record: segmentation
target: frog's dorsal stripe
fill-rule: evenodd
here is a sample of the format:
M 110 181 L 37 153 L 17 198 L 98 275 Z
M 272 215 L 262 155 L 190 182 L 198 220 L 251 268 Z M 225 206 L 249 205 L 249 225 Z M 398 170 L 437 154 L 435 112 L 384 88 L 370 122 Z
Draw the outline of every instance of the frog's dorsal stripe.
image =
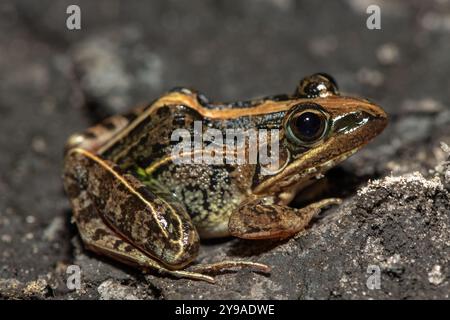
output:
M 285 102 L 278 102 L 270 100 L 267 100 L 253 107 L 221 109 L 213 109 L 202 106 L 194 96 L 183 94 L 178 92 L 174 92 L 162 97 L 144 110 L 140 115 L 113 138 L 101 147 L 98 152 L 101 154 L 110 147 L 127 135 L 141 123 L 144 121 L 156 110 L 162 107 L 170 105 L 185 105 L 194 110 L 204 117 L 214 120 L 223 120 L 236 119 L 240 117 L 260 115 L 263 114 L 275 113 L 288 110 L 293 105 L 289 101 Z
M 194 94 L 190 95 L 178 92 L 172 92 L 162 97 L 149 106 L 135 119 L 127 126 L 101 147 L 97 152 L 101 154 L 112 146 L 126 136 L 148 118 L 156 110 L 165 106 L 176 105 L 185 105 L 197 112 L 206 119 L 215 120 L 226 120 L 237 119 L 241 117 L 248 117 L 282 112 L 286 112 L 295 105 L 304 102 L 310 101 L 312 99 L 303 99 L 295 98 L 288 100 L 264 100 L 252 107 L 236 107 L 225 109 L 221 108 L 215 109 L 211 107 L 215 105 L 212 104 L 207 107 L 201 105 Z M 347 104 L 351 105 L 355 103 L 349 97 L 337 96 L 313 99 L 316 103 L 325 105 L 339 105 L 345 108 Z
M 144 117 L 152 113 L 156 109 L 165 105 L 184 104 L 195 110 L 204 117 L 216 120 L 223 120 L 234 119 L 245 116 L 258 115 L 278 112 L 288 110 L 291 106 L 288 102 L 282 103 L 271 100 L 266 100 L 254 106 L 250 107 L 219 108 L 215 109 L 210 107 L 207 108 L 198 103 L 194 96 L 179 94 L 181 93 L 173 93 L 163 97 L 155 102 L 152 106 L 143 113 Z

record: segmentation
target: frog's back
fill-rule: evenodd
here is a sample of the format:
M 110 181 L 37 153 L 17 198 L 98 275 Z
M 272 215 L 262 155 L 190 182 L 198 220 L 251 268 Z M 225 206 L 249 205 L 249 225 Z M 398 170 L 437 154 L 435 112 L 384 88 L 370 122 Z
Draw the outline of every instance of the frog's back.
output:
M 240 129 L 244 130 L 262 125 L 261 120 L 257 118 L 245 115 L 231 119 L 213 119 L 200 114 L 197 108 L 192 107 L 194 97 L 196 102 L 201 101 L 197 96 L 182 89 L 182 93 L 175 91 L 157 101 L 143 110 L 141 115 L 135 119 L 107 145 L 100 150 L 101 156 L 117 164 L 124 170 L 129 172 L 149 186 L 153 186 L 156 182 L 166 193 L 174 194 L 185 206 L 201 236 L 206 237 L 220 237 L 228 235 L 228 220 L 231 213 L 250 194 L 252 178 L 255 170 L 255 165 L 244 165 L 226 164 L 225 157 L 223 163 L 214 165 L 202 163 L 178 163 L 173 161 L 172 152 L 178 141 L 172 141 L 173 133 L 179 130 L 192 138 L 199 133 L 195 129 L 195 121 L 202 126 L 202 134 L 208 129 L 214 128 L 220 131 L 225 138 L 228 129 Z M 243 107 L 242 104 L 229 105 L 221 104 L 207 104 L 203 102 L 204 106 L 199 106 L 212 111 Z M 250 101 L 247 106 L 251 108 Z

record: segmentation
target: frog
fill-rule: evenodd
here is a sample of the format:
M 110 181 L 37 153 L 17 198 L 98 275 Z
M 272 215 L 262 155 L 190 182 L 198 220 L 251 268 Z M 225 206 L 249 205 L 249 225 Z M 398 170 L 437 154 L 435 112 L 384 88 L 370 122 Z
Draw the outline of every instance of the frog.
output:
M 86 249 L 148 272 L 157 272 L 163 275 L 215 283 L 213 273 L 249 267 L 252 271 L 270 274 L 271 269 L 269 265 L 254 261 L 230 260 L 207 263 L 195 263 L 203 239 L 234 237 L 254 241 L 269 239 L 275 241 L 298 237 L 321 211 L 332 205 L 338 205 L 343 201 L 338 198 L 326 198 L 297 209 L 289 204 L 310 185 L 321 179 L 327 171 L 354 154 L 382 132 L 388 122 L 387 114 L 380 106 L 366 99 L 341 94 L 333 77 L 325 73 L 316 73 L 302 78 L 292 94 L 280 94 L 250 100 L 224 103 L 212 102 L 201 92 L 183 87 L 174 88 L 152 102 L 120 115 L 114 115 L 80 133 L 73 134 L 66 143 L 63 173 L 63 184 L 73 210 L 73 219 Z M 279 165 L 275 170 L 263 163 L 179 164 L 173 158 L 173 131 L 186 130 L 193 134 L 198 133 L 193 129 L 195 121 L 201 121 L 205 130 L 210 127 L 223 132 L 229 129 L 277 130 L 278 154 Z

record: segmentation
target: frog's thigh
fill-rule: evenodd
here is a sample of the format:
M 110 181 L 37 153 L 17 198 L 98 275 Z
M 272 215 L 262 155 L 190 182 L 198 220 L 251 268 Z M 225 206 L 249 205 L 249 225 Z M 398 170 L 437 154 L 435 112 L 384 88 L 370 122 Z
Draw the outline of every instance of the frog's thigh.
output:
M 331 198 L 322 200 L 300 209 L 293 208 L 288 206 L 272 204 L 266 204 L 264 198 L 260 198 L 245 203 L 239 207 L 232 213 L 229 223 L 229 230 L 232 235 L 240 238 L 251 239 L 271 239 L 276 238 L 280 239 L 293 236 L 304 229 L 309 223 L 314 216 L 320 212 L 321 208 L 334 204 L 340 203 L 340 199 Z
M 80 199 L 74 206 L 75 214 L 79 228 L 80 234 L 87 248 L 99 254 L 105 255 L 129 265 L 137 266 L 143 269 L 152 269 L 177 277 L 189 278 L 198 280 L 202 280 L 210 282 L 215 282 L 212 277 L 193 272 L 167 269 L 164 265 L 146 255 L 116 235 L 101 219 L 95 212 L 96 209 L 91 204 L 89 199 L 82 199 L 86 196 L 82 195 Z
M 134 262 L 140 264 L 152 257 L 157 260 L 159 265 L 163 265 L 168 269 L 176 269 L 181 268 L 193 260 L 197 255 L 199 244 L 199 238 L 187 214 L 179 207 L 180 213 L 175 211 L 174 206 L 157 197 L 152 193 L 137 179 L 121 172 L 116 166 L 82 149 L 73 149 L 68 154 L 65 163 L 65 188 L 74 205 L 77 209 L 74 216 L 84 239 L 91 246 L 99 247 L 105 253 L 112 252 L 108 255 L 116 255 L 133 258 Z M 108 237 L 100 239 L 98 236 L 106 232 Z M 120 238 L 125 239 L 130 245 L 126 245 Z M 106 225 L 98 223 L 105 221 Z

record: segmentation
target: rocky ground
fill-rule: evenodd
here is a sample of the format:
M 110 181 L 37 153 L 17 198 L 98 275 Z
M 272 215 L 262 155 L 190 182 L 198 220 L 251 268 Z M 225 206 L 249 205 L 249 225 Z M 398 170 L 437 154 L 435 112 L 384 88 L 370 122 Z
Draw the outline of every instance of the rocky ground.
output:
M 303 1 L 281 0 L 213 1 L 152 1 L 150 6 L 142 1 L 17 1 L 1 1 L 0 11 L 0 299 L 204 299 L 209 298 L 310 299 L 380 298 L 385 299 L 450 298 L 450 167 L 449 163 L 450 127 L 450 1 Z M 383 134 L 365 149 L 328 174 L 326 195 L 343 196 L 344 203 L 327 211 L 297 238 L 281 243 L 228 240 L 203 243 L 198 261 L 205 262 L 234 258 L 263 262 L 274 267 L 270 276 L 243 271 L 218 275 L 216 284 L 166 278 L 153 274 L 146 275 L 85 251 L 70 220 L 71 211 L 61 184 L 62 149 L 67 137 L 104 117 L 138 103 L 152 100 L 171 87 L 183 85 L 198 88 L 214 100 L 235 100 L 292 91 L 300 77 L 318 71 L 324 71 L 334 75 L 343 91 L 367 97 L 383 106 L 390 116 L 390 124 Z M 82 30 L 68 31 L 65 23 L 67 5 L 78 3 L 82 11 Z M 74 264 L 80 266 L 82 274 L 81 289 L 73 292 L 66 287 L 66 267 Z M 375 2 L 381 7 L 381 30 L 368 30 L 366 8 Z M 371 268 L 380 271 L 380 288 L 367 287 Z

